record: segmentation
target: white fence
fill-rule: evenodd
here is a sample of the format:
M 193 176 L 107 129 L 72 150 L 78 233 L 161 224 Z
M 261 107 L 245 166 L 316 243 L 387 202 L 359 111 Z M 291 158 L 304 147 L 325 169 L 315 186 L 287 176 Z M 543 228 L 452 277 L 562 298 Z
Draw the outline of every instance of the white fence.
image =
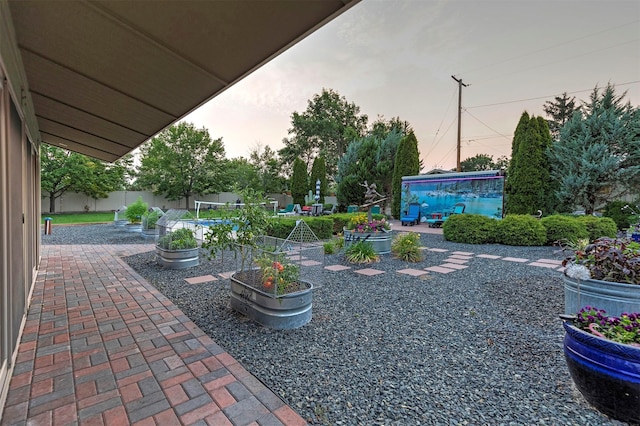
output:
M 140 196 L 151 207 L 160 207 L 165 211 L 171 208 L 185 208 L 185 200 L 173 201 L 168 201 L 164 197 L 155 195 L 149 191 L 117 191 L 109 194 L 109 198 L 99 199 L 94 199 L 83 194 L 70 192 L 64 194 L 55 201 L 55 213 L 83 212 L 105 212 L 114 211 L 123 206 L 127 206 L 135 201 Z M 195 200 L 216 202 L 223 203 L 235 203 L 239 197 L 237 193 L 224 192 L 219 194 L 197 195 L 190 197 L 189 204 L 190 209 L 195 209 Z M 272 199 L 278 202 L 278 206 L 282 208 L 288 204 L 293 203 L 293 199 L 290 195 L 282 194 L 268 194 L 268 198 Z M 49 198 L 45 196 L 42 200 L 41 205 L 44 213 L 48 212 L 49 204 Z M 337 203 L 335 197 L 326 197 L 325 203 Z

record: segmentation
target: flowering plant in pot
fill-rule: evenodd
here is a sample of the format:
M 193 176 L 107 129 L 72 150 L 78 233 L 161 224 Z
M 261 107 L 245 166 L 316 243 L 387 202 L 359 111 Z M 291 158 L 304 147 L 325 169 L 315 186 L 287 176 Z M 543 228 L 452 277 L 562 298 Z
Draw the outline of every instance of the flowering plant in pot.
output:
M 565 314 L 571 314 L 576 312 L 582 307 L 587 305 L 599 307 L 614 315 L 637 310 L 640 305 L 640 243 L 625 239 L 615 239 L 603 237 L 596 240 L 592 243 L 575 249 L 572 254 L 563 261 L 564 270 L 565 298 Z
M 352 217 L 348 223 L 347 229 L 354 232 L 363 233 L 379 232 L 388 231 L 391 229 L 390 223 L 383 218 L 379 220 L 373 219 L 370 221 L 365 213 L 358 213 Z
M 640 313 L 623 313 L 618 316 L 610 316 L 603 310 L 596 307 L 586 306 L 575 315 L 565 315 L 563 325 L 566 332 L 564 340 L 564 352 L 570 374 L 576 386 L 588 402 L 600 411 L 616 419 L 633 423 L 640 423 Z

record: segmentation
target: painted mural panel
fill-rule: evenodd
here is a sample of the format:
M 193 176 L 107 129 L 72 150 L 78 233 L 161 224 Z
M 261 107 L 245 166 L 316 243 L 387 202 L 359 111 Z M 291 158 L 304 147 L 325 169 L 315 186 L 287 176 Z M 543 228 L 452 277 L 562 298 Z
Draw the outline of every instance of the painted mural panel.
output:
M 495 218 L 502 218 L 503 212 L 504 188 L 504 174 L 500 171 L 488 171 L 484 172 L 454 173 L 432 175 L 424 175 L 403 177 L 402 182 L 401 212 L 407 211 L 409 203 L 418 203 L 421 207 L 421 214 L 423 222 L 430 217 L 441 215 L 446 216 L 454 211 L 458 205 L 457 212 L 463 209 L 463 213 L 479 214 Z

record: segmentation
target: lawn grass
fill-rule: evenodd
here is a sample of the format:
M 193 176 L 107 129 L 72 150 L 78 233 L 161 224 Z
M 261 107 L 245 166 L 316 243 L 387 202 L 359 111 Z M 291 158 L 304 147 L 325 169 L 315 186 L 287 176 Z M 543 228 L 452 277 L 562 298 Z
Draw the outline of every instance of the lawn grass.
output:
M 53 225 L 70 224 L 95 223 L 114 222 L 114 212 L 90 212 L 88 213 L 63 213 L 57 214 L 45 213 L 41 214 L 41 223 L 44 223 L 44 217 L 51 217 Z

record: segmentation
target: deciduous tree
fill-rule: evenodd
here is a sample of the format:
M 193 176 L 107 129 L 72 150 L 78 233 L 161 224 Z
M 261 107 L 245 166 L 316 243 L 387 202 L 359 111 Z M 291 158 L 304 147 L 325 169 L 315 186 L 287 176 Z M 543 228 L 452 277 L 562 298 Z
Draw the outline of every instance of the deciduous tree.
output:
M 141 167 L 139 173 L 139 182 L 141 187 L 150 189 L 157 194 L 162 194 L 169 200 L 178 200 L 185 199 L 185 207 L 189 207 L 190 197 L 195 194 L 205 194 L 218 192 L 224 188 L 223 170 L 225 150 L 221 138 L 212 140 L 206 128 L 196 129 L 194 124 L 182 122 L 164 130 L 142 147 Z

